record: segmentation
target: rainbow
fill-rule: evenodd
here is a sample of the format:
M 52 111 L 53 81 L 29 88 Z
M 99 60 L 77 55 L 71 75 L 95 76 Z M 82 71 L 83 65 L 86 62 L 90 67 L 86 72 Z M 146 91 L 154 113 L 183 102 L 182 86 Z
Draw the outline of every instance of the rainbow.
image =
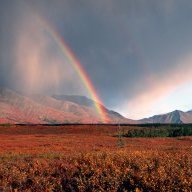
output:
M 78 60 L 73 52 L 67 44 L 64 39 L 56 30 L 44 21 L 41 20 L 42 25 L 54 40 L 60 48 L 63 54 L 64 54 L 68 61 L 75 70 L 79 76 L 82 82 L 86 88 L 92 100 L 96 101 L 94 102 L 95 108 L 97 112 L 101 119 L 102 124 L 103 123 L 105 123 L 109 122 L 109 119 L 106 113 L 106 109 L 103 107 L 102 102 L 97 93 L 88 75 L 85 70 L 82 66 L 79 60 Z

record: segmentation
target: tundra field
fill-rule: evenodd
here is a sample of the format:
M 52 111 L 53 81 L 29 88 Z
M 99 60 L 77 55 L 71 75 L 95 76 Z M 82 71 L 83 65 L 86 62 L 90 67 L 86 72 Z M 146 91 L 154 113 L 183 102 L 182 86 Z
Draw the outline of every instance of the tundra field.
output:
M 130 130 L 138 130 L 145 129 L 138 126 L 96 125 L 65 125 L 61 126 L 25 125 L 2 125 L 0 128 L 0 191 L 27 192 L 37 192 L 48 191 L 59 192 L 64 191 L 68 192 L 101 191 L 119 192 L 128 191 L 148 191 L 152 192 L 161 191 L 192 191 L 192 136 L 166 137 L 131 137 L 122 137 Z

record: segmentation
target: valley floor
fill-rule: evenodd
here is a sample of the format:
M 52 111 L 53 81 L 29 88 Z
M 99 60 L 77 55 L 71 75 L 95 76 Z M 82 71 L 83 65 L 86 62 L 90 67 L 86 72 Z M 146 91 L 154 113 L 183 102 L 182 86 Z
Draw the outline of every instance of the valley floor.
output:
M 33 126 L 6 125 L 0 127 L 0 191 L 53 191 L 57 192 L 64 191 L 143 191 L 191 191 L 192 187 L 192 137 L 160 138 L 126 138 L 113 135 L 118 135 L 119 130 L 119 126 L 89 125 L 44 126 L 37 125 Z M 120 127 L 125 131 L 134 128 L 129 126 Z

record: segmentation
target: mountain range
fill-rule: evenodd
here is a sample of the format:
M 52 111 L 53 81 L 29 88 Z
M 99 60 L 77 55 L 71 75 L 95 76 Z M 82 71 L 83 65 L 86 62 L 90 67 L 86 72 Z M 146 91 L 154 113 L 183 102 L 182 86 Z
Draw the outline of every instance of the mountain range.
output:
M 15 123 L 46 124 L 53 124 L 76 123 L 103 123 L 95 108 L 95 101 L 92 100 L 84 96 L 74 95 L 53 95 L 51 96 L 35 94 L 37 95 L 25 95 L 21 94 L 9 89 L 5 88 L 0 88 L 0 123 L 10 123 L 17 124 Z M 158 115 L 149 118 L 145 118 L 137 121 L 129 119 L 124 117 L 120 114 L 114 111 L 108 109 L 104 106 L 97 103 L 105 112 L 109 120 L 107 123 L 115 123 L 134 124 L 157 123 L 192 123 L 192 111 L 185 112 L 177 110 L 166 114 Z
M 165 114 L 157 115 L 154 116 L 149 118 L 145 118 L 139 121 L 141 123 L 154 123 L 171 124 L 169 123 L 176 124 L 181 124 L 185 123 L 187 124 L 192 123 L 192 111 L 189 111 L 185 112 L 178 110 L 176 110 Z
M 84 96 L 71 95 L 55 95 L 51 96 L 43 95 L 25 95 L 21 94 L 9 89 L 4 88 L 0 88 L 0 123 L 23 123 L 46 124 L 51 124 L 74 123 L 103 123 L 95 108 L 95 101 L 92 100 Z M 114 111 L 108 109 L 100 104 L 103 109 L 107 115 L 110 123 L 134 123 L 134 121 L 126 118 Z

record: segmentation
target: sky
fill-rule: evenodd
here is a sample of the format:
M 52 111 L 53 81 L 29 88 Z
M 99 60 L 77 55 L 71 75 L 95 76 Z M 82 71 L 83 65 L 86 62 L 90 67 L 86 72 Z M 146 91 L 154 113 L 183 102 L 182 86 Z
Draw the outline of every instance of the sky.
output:
M 192 109 L 191 94 L 192 96 L 192 35 L 192 0 L 186 0 L 96 0 L 1 0 L 0 5 L 0 86 L 10 88 L 21 92 L 50 94 L 63 94 L 84 95 L 89 97 L 89 93 L 74 68 L 67 60 L 60 47 L 49 31 L 54 31 L 65 41 L 81 64 L 89 77 L 98 95 L 105 106 L 118 112 L 129 118 L 135 119 L 139 119 L 161 113 L 169 112 L 176 109 L 186 111 Z

